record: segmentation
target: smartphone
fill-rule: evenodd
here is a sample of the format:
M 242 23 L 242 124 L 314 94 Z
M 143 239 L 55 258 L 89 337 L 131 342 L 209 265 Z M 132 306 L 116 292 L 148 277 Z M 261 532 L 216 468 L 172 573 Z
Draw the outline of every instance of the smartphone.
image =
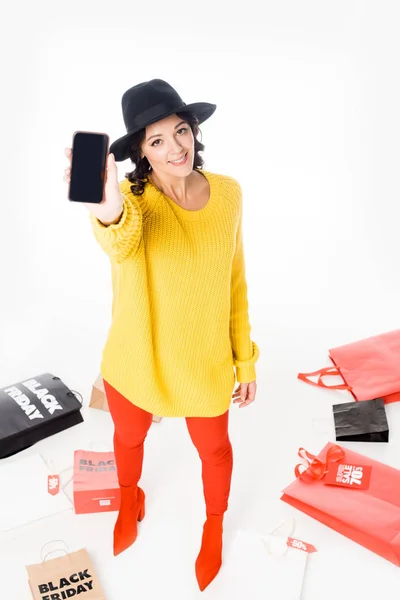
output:
M 106 176 L 106 169 L 109 146 L 109 136 L 104 133 L 81 131 L 76 131 L 73 136 L 72 147 L 72 157 L 70 181 L 68 197 L 70 201 L 90 203 L 101 203 L 103 199 Z

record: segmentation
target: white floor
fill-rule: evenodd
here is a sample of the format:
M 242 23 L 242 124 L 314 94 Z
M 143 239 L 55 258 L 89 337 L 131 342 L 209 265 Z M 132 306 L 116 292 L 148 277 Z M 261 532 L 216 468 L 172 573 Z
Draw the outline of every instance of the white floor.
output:
M 282 370 L 269 376 L 268 386 L 263 373 L 259 379 L 259 391 L 256 404 L 245 410 L 231 409 L 231 434 L 235 455 L 235 465 L 230 505 L 225 522 L 225 554 L 229 553 L 234 533 L 240 529 L 266 534 L 287 519 L 296 518 L 295 536 L 317 547 L 318 552 L 309 556 L 301 600 L 324 600 L 360 598 L 371 600 L 381 597 L 389 600 L 397 598 L 398 568 L 280 501 L 280 491 L 292 480 L 298 446 L 304 446 L 312 452 L 318 452 L 328 440 L 334 440 L 330 419 L 332 403 L 344 399 L 343 394 L 312 389 L 296 379 L 296 369 L 282 356 Z M 140 526 L 139 536 L 135 545 L 117 558 L 112 556 L 112 532 L 116 513 L 85 515 L 75 515 L 72 509 L 60 515 L 2 535 L 0 539 L 0 581 L 1 597 L 19 600 L 28 600 L 30 596 L 24 565 L 39 562 L 42 545 L 50 540 L 63 539 L 71 551 L 85 546 L 92 559 L 108 600 L 127 598 L 186 600 L 203 597 L 215 600 L 220 597 L 217 579 L 203 594 L 198 590 L 194 573 L 194 563 L 199 546 L 204 514 L 199 462 L 182 419 L 165 419 L 151 427 L 147 441 L 142 485 L 147 495 L 147 514 Z M 61 470 L 71 465 L 75 448 L 89 448 L 92 443 L 111 443 L 112 426 L 109 414 L 88 408 L 89 391 L 85 394 L 84 423 L 46 440 L 4 462 L 16 461 L 22 456 L 37 452 Z M 351 448 L 400 468 L 400 404 L 387 406 L 392 441 L 388 444 L 350 444 Z M 282 333 L 280 349 L 276 344 L 276 353 L 281 354 L 289 341 Z M 268 598 L 285 598 L 277 588 Z M 12 495 L 12 488 L 1 492 Z M 70 483 L 65 490 L 71 495 Z
M 2 98 L 2 144 L 0 267 L 0 388 L 50 370 L 84 395 L 84 424 L 42 442 L 4 463 L 38 451 L 61 469 L 72 464 L 73 451 L 97 441 L 111 442 L 112 427 L 109 415 L 88 408 L 91 386 L 96 377 L 111 314 L 110 264 L 93 237 L 86 208 L 69 204 L 62 176 L 67 164 L 63 153 L 75 130 L 108 131 L 112 139 L 125 133 L 120 110 L 120 95 L 131 85 L 157 76 L 172 82 L 186 102 L 209 101 L 218 105 L 215 115 L 201 127 L 207 170 L 236 177 L 243 189 L 243 228 L 253 338 L 262 351 L 257 367 L 258 394 L 254 405 L 243 410 L 232 407 L 231 431 L 235 460 L 230 507 L 225 520 L 225 554 L 238 528 L 267 534 L 286 519 L 296 518 L 296 537 L 317 546 L 318 552 L 309 557 L 301 600 L 398 600 L 400 573 L 397 567 L 280 501 L 281 490 L 293 480 L 299 446 L 316 453 L 333 437 L 331 404 L 351 399 L 345 393 L 317 390 L 297 380 L 297 373 L 329 365 L 328 348 L 399 327 L 399 153 L 400 115 L 398 2 L 314 2 L 282 1 L 219 3 L 185 5 L 185 18 L 180 21 L 168 2 L 152 3 L 153 26 L 146 6 L 135 8 L 134 20 L 123 17 L 132 14 L 132 2 L 117 1 L 102 11 L 71 0 L 58 17 L 49 2 L 47 11 L 11 3 L 1 20 L 2 76 L 12 83 Z M 165 420 L 152 426 L 147 442 L 142 484 L 147 496 L 147 513 L 134 546 L 115 559 L 112 555 L 112 534 L 116 513 L 75 516 L 72 511 L 0 537 L 0 600 L 29 600 L 25 565 L 38 562 L 43 543 L 62 538 L 71 550 L 87 547 L 108 599 L 220 600 L 219 577 L 203 594 L 198 591 L 194 570 L 204 519 L 200 464 L 182 420 Z M 351 444 L 353 449 L 400 469 L 400 405 L 389 405 L 390 444 Z M 270 589 L 267 600 L 286 600 L 281 589 Z M 0 512 L 4 495 L 14 494 L 0 481 Z M 119 164 L 120 181 L 133 165 Z

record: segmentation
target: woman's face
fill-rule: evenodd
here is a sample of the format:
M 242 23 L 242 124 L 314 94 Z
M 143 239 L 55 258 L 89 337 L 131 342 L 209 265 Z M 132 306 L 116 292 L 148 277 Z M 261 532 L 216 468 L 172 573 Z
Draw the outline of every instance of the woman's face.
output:
M 151 166 L 155 172 L 162 173 L 179 177 L 184 177 L 190 174 L 193 168 L 194 154 L 194 137 L 190 125 L 175 114 L 173 114 L 146 127 L 145 137 L 141 147 L 142 153 L 148 160 Z M 183 163 L 175 162 L 185 156 Z

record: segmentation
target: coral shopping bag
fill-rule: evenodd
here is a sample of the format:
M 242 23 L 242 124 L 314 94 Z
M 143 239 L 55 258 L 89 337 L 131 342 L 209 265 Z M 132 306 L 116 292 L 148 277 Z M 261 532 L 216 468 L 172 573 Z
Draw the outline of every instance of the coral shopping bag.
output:
M 297 479 L 283 490 L 282 500 L 398 566 L 400 566 L 400 471 L 377 461 L 329 442 L 317 457 L 307 454 L 309 458 L 309 466 L 305 471 L 301 472 L 298 464 L 295 470 Z M 336 461 L 336 464 L 361 465 L 372 468 L 368 489 L 351 489 L 337 485 L 326 485 L 323 479 Z M 298 453 L 303 456 L 302 449 Z
M 74 508 L 76 514 L 116 511 L 119 509 L 120 501 L 120 491 L 115 463 L 114 452 L 100 452 L 80 450 L 74 451 L 74 465 L 73 486 Z
M 386 403 L 400 401 L 400 329 L 389 332 L 338 347 L 329 350 L 329 355 L 334 366 L 326 367 L 311 373 L 299 373 L 298 378 L 306 383 L 320 387 L 341 390 L 348 390 L 356 400 L 360 401 L 383 398 Z M 333 385 L 328 385 L 321 379 L 326 376 L 341 376 L 345 384 Z M 317 382 L 310 380 L 309 376 L 319 376 Z
M 77 596 L 90 600 L 106 600 L 100 583 L 95 572 L 89 555 L 86 549 L 82 549 L 75 552 L 69 553 L 63 556 L 48 560 L 44 557 L 41 563 L 26 566 L 29 579 L 29 585 L 34 600 L 63 600 Z

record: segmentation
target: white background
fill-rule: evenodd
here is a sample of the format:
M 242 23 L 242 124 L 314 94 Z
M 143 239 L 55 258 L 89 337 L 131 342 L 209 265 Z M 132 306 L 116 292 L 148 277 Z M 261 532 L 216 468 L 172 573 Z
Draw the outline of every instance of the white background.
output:
M 297 381 L 297 373 L 328 365 L 328 348 L 399 327 L 399 208 L 400 116 L 398 8 L 396 1 L 280 1 L 172 3 L 84 2 L 18 4 L 2 13 L 0 25 L 1 90 L 0 388 L 50 370 L 83 395 L 87 406 L 111 317 L 111 283 L 108 259 L 93 238 L 86 208 L 69 203 L 62 171 L 68 166 L 63 152 L 77 129 L 109 132 L 112 141 L 125 133 L 120 105 L 121 94 L 134 84 L 159 76 L 175 86 L 185 102 L 207 101 L 218 104 L 217 112 L 201 126 L 206 170 L 235 176 L 244 190 L 244 236 L 252 337 L 260 345 L 256 403 L 245 410 L 232 409 L 231 433 L 235 454 L 235 469 L 230 508 L 226 518 L 226 547 L 237 527 L 266 533 L 286 517 L 297 516 L 298 535 L 319 548 L 309 561 L 303 600 L 397 598 L 399 575 L 396 567 L 280 502 L 280 491 L 291 481 L 299 445 L 317 453 L 334 435 L 330 426 L 331 405 L 349 396 L 313 388 Z M 40 547 L 45 540 L 64 536 L 71 550 L 85 544 L 98 567 L 109 600 L 125 597 L 190 599 L 200 597 L 214 598 L 211 585 L 202 595 L 197 590 L 193 567 L 200 540 L 203 510 L 199 464 L 182 420 L 169 419 L 153 426 L 147 445 L 143 485 L 148 495 L 148 512 L 136 545 L 117 560 L 111 557 L 113 514 L 57 521 L 51 531 L 45 523 L 19 534 L 1 554 L 0 587 L 18 600 L 29 598 L 23 565 L 40 560 Z M 60 468 L 70 463 L 72 450 L 99 436 L 111 440 L 110 417 L 84 408 L 85 424 L 38 445 L 35 449 L 58 460 Z M 392 438 L 389 445 L 354 444 L 351 448 L 400 468 L 400 405 L 387 406 Z M 132 165 L 119 164 L 121 181 Z M 279 600 L 279 590 L 270 595 Z

